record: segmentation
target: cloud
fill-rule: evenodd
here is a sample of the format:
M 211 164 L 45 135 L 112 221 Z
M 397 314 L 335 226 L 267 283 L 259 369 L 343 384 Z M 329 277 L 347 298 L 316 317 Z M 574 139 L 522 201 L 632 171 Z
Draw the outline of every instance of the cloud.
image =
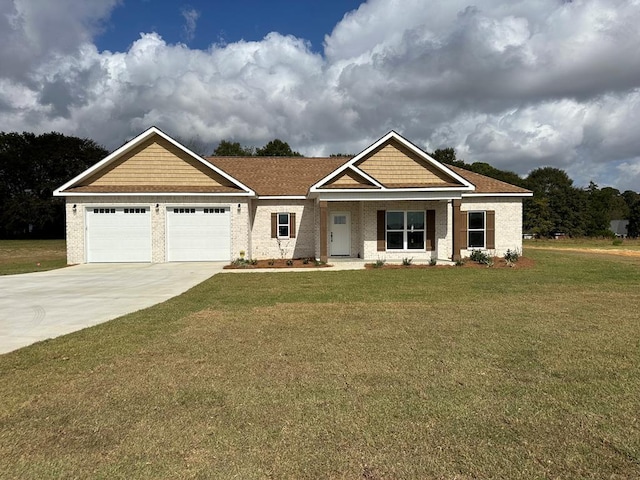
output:
M 182 138 L 198 137 L 209 144 L 226 139 L 259 146 L 276 137 L 287 140 L 294 149 L 309 155 L 359 151 L 392 128 L 429 150 L 453 145 L 467 162 L 482 161 L 523 174 L 548 164 L 565 169 L 579 186 L 593 180 L 602 186 L 637 189 L 640 166 L 640 141 L 636 132 L 640 117 L 640 30 L 640 2 L 636 0 L 539 0 L 535 2 L 467 1 L 370 0 L 344 17 L 326 37 L 324 55 L 312 52 L 306 40 L 273 32 L 260 41 L 213 44 L 204 51 L 167 43 L 155 32 L 144 33 L 124 52 L 99 52 L 91 40 L 117 1 L 90 2 L 65 0 L 66 12 L 45 7 L 51 26 L 41 30 L 43 13 L 18 1 L 0 8 L 0 124 L 4 130 L 57 131 L 92 138 L 113 149 L 152 124 Z M 194 37 L 199 12 L 184 10 L 186 40 Z
M 191 41 L 195 38 L 195 34 L 197 23 L 198 18 L 200 17 L 200 13 L 196 10 L 192 8 L 186 8 L 186 7 L 181 10 L 181 14 L 185 21 L 185 24 L 183 28 L 183 37 L 187 43 Z

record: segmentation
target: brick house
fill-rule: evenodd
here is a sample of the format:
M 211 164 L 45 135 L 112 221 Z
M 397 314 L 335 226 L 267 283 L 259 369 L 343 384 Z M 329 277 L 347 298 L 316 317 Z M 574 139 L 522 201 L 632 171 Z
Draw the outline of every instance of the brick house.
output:
M 248 259 L 313 257 L 324 260 L 334 257 L 395 260 L 410 256 L 416 261 L 449 260 L 467 256 L 475 248 L 501 255 L 508 249 L 522 250 L 522 201 L 531 191 L 455 167 L 441 164 L 393 130 L 354 157 L 311 158 L 299 157 L 200 157 L 153 126 L 53 192 L 66 198 L 68 263 L 107 262 L 230 261 L 244 253 Z

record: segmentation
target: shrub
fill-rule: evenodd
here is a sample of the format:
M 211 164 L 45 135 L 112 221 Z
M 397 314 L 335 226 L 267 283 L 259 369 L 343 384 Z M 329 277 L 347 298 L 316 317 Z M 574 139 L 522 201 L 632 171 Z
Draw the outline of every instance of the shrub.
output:
M 429 262 L 429 265 L 432 266 L 436 266 L 437 262 L 438 261 L 434 258 L 431 258 Z
M 410 258 L 406 257 L 402 259 L 402 265 L 405 266 L 410 266 L 412 264 L 413 260 L 413 258 Z
M 493 264 L 493 261 L 491 256 L 485 252 L 484 252 L 480 250 L 473 250 L 470 256 L 471 260 L 481 264 L 489 265 L 490 263 Z
M 623 240 L 621 238 L 617 238 L 613 240 L 612 245 L 617 246 L 619 246 L 623 244 Z
M 461 267 L 462 265 L 463 267 L 465 262 L 462 258 L 455 261 L 455 266 Z
M 520 256 L 516 249 L 514 250 L 508 249 L 505 254 L 504 257 L 505 261 L 510 265 L 517 262 Z
M 375 263 L 373 264 L 374 268 L 379 268 L 385 265 L 385 260 L 383 259 L 377 259 Z
M 305 265 L 306 265 L 310 263 L 310 259 L 307 257 L 306 257 L 302 259 L 302 263 Z
M 289 266 L 293 266 L 294 263 L 292 259 L 287 259 L 286 261 L 286 265 Z
M 275 260 L 273 259 L 269 259 L 268 261 L 268 265 L 271 266 L 273 266 L 275 264 Z

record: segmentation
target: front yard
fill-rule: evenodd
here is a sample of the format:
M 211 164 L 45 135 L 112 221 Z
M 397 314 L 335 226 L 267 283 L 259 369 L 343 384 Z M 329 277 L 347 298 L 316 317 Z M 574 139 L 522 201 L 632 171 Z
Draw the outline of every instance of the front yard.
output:
M 0 275 L 4 275 L 35 272 L 49 270 L 59 268 L 66 266 L 66 244 L 64 240 L 0 240 Z
M 340 478 L 357 479 L 432 478 L 462 479 L 491 478 L 640 478 L 640 330 L 638 322 L 640 258 L 531 250 L 524 253 L 535 260 L 535 267 L 525 269 L 459 268 L 304 272 L 236 275 L 221 274 L 166 303 L 75 334 L 41 343 L 0 357 L 0 478 Z

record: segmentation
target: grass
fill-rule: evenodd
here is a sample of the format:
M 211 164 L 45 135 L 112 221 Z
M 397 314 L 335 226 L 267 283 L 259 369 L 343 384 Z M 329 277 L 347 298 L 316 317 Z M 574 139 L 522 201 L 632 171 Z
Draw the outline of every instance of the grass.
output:
M 64 240 L 0 240 L 0 275 L 7 275 L 49 270 L 61 268 L 67 265 L 66 258 L 66 245 Z
M 618 245 L 614 244 L 614 239 L 594 238 L 565 238 L 556 240 L 548 239 L 544 239 L 524 240 L 523 243 L 526 250 L 527 247 L 552 248 L 556 249 L 569 248 L 594 249 L 625 250 L 631 250 L 640 251 L 640 239 L 620 239 L 621 243 Z
M 524 250 L 538 262 L 533 269 L 476 269 L 376 270 L 345 272 L 255 273 L 240 275 L 221 274 L 168 302 L 83 331 L 0 356 L 0 478 L 292 478 L 379 479 L 410 478 L 477 479 L 481 478 L 640 478 L 640 331 L 638 324 L 640 258 Z

